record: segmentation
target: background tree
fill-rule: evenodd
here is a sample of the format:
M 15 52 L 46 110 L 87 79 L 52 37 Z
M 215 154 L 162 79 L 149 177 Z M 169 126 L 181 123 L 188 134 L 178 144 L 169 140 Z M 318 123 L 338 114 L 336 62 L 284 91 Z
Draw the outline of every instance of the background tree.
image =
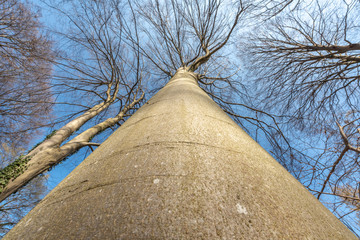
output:
M 40 126 L 47 122 L 51 107 L 52 96 L 50 90 L 49 82 L 51 71 L 51 63 L 48 62 L 53 58 L 51 47 L 51 43 L 46 36 L 40 33 L 40 26 L 37 14 L 32 10 L 30 5 L 24 4 L 20 1 L 16 0 L 1 0 L 0 3 L 0 113 L 0 141 L 8 145 L 25 146 L 31 134 Z
M 50 42 L 49 37 L 41 33 L 41 24 L 39 23 L 38 14 L 34 10 L 33 6 L 17 0 L 1 0 L 0 3 L 0 168 L 4 167 L 13 162 L 15 158 L 26 149 L 33 135 L 40 132 L 37 130 L 42 126 L 46 124 L 51 116 L 52 102 L 52 95 L 50 89 L 51 62 L 53 55 Z M 20 192 L 0 204 L 0 236 L 4 234 L 8 229 L 23 217 L 25 213 L 35 205 L 39 200 L 45 189 L 44 181 L 44 177 L 39 177 L 34 183 L 28 186 Z
M 141 89 L 141 81 L 144 76 L 141 71 L 141 66 L 139 62 L 140 55 L 135 52 L 128 53 L 123 48 L 125 44 L 122 40 L 122 13 L 113 11 L 111 7 L 121 3 L 115 0 L 112 5 L 102 2 L 93 2 L 81 1 L 73 4 L 76 14 L 67 16 L 71 26 L 71 30 L 65 36 L 83 53 L 82 58 L 69 58 L 63 55 L 59 56 L 57 63 L 58 68 L 52 83 L 52 90 L 55 95 L 60 94 L 63 98 L 70 94 L 79 98 L 75 101 L 73 96 L 69 102 L 57 102 L 57 104 L 65 104 L 77 107 L 76 111 L 65 116 L 66 121 L 62 118 L 63 125 L 25 155 L 20 157 L 16 162 L 3 169 L 1 173 L 1 189 L 0 200 L 3 200 L 37 176 L 63 160 L 85 146 L 97 146 L 101 143 L 90 142 L 96 135 L 116 125 L 135 109 L 143 98 L 144 94 Z M 76 132 L 80 129 L 80 133 Z
M 342 219 L 350 213 L 359 210 L 355 202 L 360 200 L 358 191 L 359 181 L 359 165 L 358 161 L 359 151 L 359 87 L 360 39 L 358 39 L 359 23 L 358 15 L 360 6 L 358 1 L 315 1 L 308 5 L 303 4 L 299 9 L 287 12 L 270 21 L 252 38 L 251 51 L 253 70 L 258 77 L 257 81 L 262 97 L 262 106 L 266 109 L 272 109 L 273 113 L 277 112 L 277 119 L 287 130 L 288 136 L 293 136 L 292 140 L 298 151 L 287 152 L 287 158 L 301 166 L 292 172 L 319 199 L 323 199 L 335 212 Z M 350 204 L 351 210 L 347 211 L 343 204 Z M 324 194 L 329 197 L 321 198 Z M 329 196 L 338 196 L 333 199 Z

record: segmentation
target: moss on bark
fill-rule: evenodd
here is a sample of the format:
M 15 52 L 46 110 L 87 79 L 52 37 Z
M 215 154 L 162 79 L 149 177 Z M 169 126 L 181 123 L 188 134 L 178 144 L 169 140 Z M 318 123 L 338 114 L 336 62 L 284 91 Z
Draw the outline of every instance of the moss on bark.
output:
M 11 179 L 14 179 L 24 172 L 27 168 L 27 163 L 30 161 L 31 157 L 22 155 L 19 157 L 13 162 L 4 168 L 0 170 L 0 193 L 1 193 Z

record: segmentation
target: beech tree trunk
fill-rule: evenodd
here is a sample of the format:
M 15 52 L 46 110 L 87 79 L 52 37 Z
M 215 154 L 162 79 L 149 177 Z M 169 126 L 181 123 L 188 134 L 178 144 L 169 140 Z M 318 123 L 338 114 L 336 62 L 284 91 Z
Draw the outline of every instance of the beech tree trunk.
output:
M 38 205 L 6 235 L 4 239 L 357 239 L 345 226 L 229 117 L 215 104 L 197 84 L 196 75 L 181 68 L 164 88 L 130 118 L 64 180 Z
M 18 176 L 16 176 L 10 180 L 2 191 L 0 191 L 0 202 L 4 200 L 25 185 L 30 181 L 53 166 L 59 163 L 83 147 L 88 146 L 98 146 L 101 144 L 89 142 L 92 138 L 102 131 L 113 126 L 121 120 L 122 120 L 125 114 L 144 98 L 144 93 L 138 98 L 134 97 L 133 101 L 123 107 L 119 113 L 112 118 L 109 118 L 96 125 L 89 128 L 64 144 L 62 143 L 89 120 L 107 108 L 112 103 L 112 99 L 101 104 L 96 105 L 91 109 L 75 119 L 71 121 L 57 131 L 55 134 L 28 153 L 25 157 L 30 157 L 30 161 L 26 163 L 26 169 Z

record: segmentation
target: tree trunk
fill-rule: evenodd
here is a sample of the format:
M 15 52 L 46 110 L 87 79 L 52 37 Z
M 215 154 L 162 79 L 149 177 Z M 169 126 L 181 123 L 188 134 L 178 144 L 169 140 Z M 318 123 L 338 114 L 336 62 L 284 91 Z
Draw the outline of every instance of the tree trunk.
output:
M 221 110 L 197 85 L 196 77 L 193 73 L 180 69 L 167 85 L 129 119 L 63 181 L 36 207 L 7 234 L 4 239 L 357 239 L 352 233 L 293 177 Z
M 90 140 L 99 133 L 104 130 L 113 126 L 121 120 L 123 119 L 124 115 L 144 98 L 144 93 L 138 98 L 134 97 L 133 101 L 123 107 L 119 113 L 114 117 L 105 120 L 79 134 L 71 140 L 64 144 L 63 143 L 71 134 L 77 130 L 89 120 L 108 107 L 111 101 L 108 101 L 103 104 L 99 104 L 93 107 L 93 108 L 77 118 L 71 121 L 60 129 L 51 137 L 43 142 L 28 154 L 24 157 L 31 157 L 30 161 L 26 163 L 26 169 L 18 176 L 13 177 L 6 185 L 4 189 L 0 193 L 0 202 L 1 202 L 27 184 L 31 180 L 60 162 L 80 149 L 85 146 L 99 146 L 99 143 L 91 143 Z

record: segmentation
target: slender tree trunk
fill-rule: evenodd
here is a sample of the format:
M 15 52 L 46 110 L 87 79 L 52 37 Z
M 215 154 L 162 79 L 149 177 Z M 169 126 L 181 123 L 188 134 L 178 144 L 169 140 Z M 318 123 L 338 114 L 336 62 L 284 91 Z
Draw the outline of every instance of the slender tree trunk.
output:
M 127 112 L 143 99 L 144 95 L 143 93 L 138 99 L 134 98 L 132 102 L 124 107 L 115 117 L 106 119 L 106 120 L 92 127 L 81 133 L 68 142 L 63 144 L 71 135 L 88 121 L 105 109 L 110 105 L 112 101 L 108 101 L 97 105 L 77 118 L 71 121 L 57 131 L 55 135 L 46 140 L 38 146 L 27 155 L 24 157 L 31 157 L 30 161 L 26 165 L 26 170 L 10 180 L 0 194 L 0 202 L 4 200 L 9 196 L 14 193 L 33 179 L 53 166 L 59 163 L 67 157 L 73 154 L 84 146 L 99 146 L 100 144 L 89 142 L 93 137 L 102 131 L 113 126 L 121 120 Z
M 8 234 L 4 239 L 357 239 L 352 233 L 279 164 L 224 113 L 198 86 L 196 77 L 193 73 L 180 69 L 167 85 L 129 119 L 79 166 L 15 227 Z

